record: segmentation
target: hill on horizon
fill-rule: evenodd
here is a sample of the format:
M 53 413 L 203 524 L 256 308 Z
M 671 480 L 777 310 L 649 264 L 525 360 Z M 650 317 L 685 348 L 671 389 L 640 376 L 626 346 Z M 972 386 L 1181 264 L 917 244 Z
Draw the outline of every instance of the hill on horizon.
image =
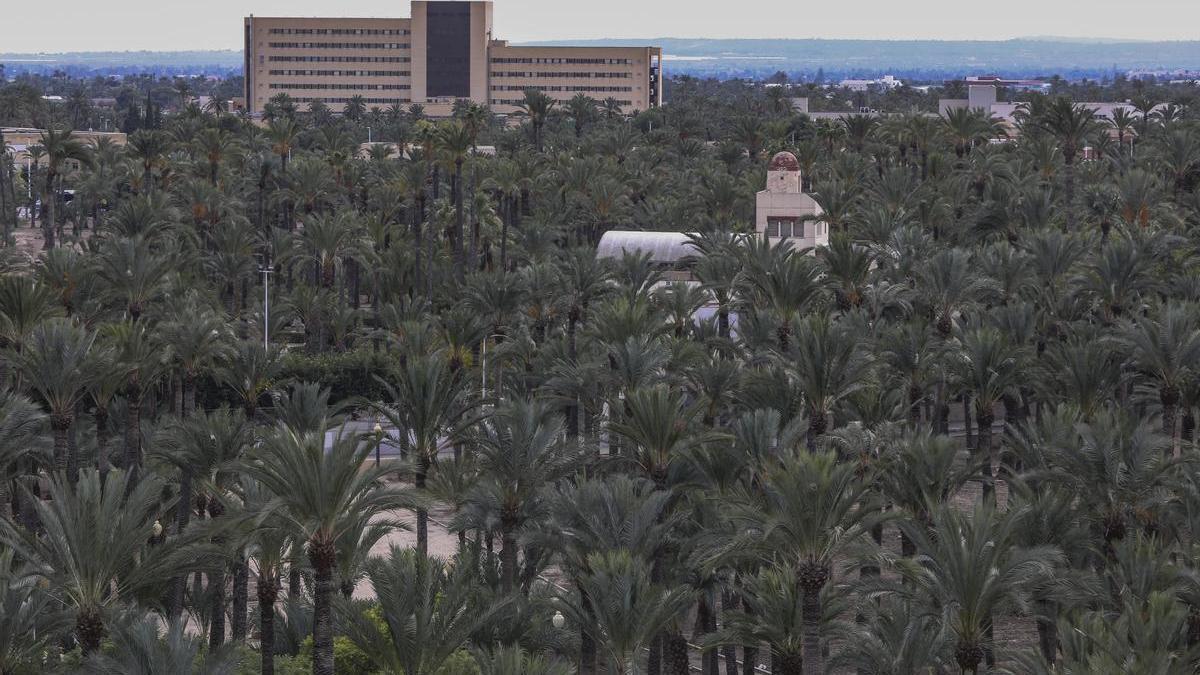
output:
M 665 50 L 668 73 L 723 77 L 759 77 L 779 71 L 807 77 L 820 72 L 831 78 L 889 73 L 915 78 L 934 79 L 975 74 L 999 74 L 1009 76 L 1061 75 L 1070 78 L 1097 78 L 1133 71 L 1200 71 L 1200 41 L 1164 41 L 1154 42 L 1098 38 L 1028 37 L 1006 40 L 874 40 L 807 38 L 799 39 L 732 39 L 663 37 L 635 39 L 620 38 L 524 42 L 513 44 L 582 46 L 659 45 Z M 23 54 L 0 54 L 0 64 L 4 64 L 9 75 L 21 72 L 52 72 L 57 69 L 76 75 L 152 72 L 170 75 L 187 74 L 238 75 L 242 68 L 241 50 L 194 50 L 174 52 L 144 51 Z

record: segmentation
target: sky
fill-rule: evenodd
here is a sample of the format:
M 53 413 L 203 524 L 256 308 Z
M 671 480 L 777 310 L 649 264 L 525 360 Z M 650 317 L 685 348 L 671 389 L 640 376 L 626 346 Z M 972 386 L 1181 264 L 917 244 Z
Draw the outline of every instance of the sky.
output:
M 977 0 L 743 0 L 716 2 L 712 0 L 494 0 L 495 36 L 514 41 L 601 38 L 697 37 L 722 38 L 997 39 L 1027 36 L 1097 37 L 1154 40 L 1200 40 L 1200 0 L 1009 0 L 986 4 Z M 28 52 L 241 49 L 241 17 L 251 13 L 261 16 L 409 16 L 408 0 L 56 0 L 23 4 L 19 14 L 4 12 L 6 27 L 0 34 L 0 52 Z

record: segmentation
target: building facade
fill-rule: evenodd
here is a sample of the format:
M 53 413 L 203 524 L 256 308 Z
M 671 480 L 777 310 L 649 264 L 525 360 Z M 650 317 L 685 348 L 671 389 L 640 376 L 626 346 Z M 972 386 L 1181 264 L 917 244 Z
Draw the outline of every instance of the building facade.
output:
M 662 50 L 657 47 L 569 47 L 515 46 L 492 35 L 493 6 L 491 0 L 412 0 L 410 18 L 339 18 L 247 17 L 244 21 L 245 104 L 252 113 L 260 113 L 271 98 L 285 92 L 303 108 L 317 100 L 338 111 L 354 96 L 362 96 L 368 107 L 423 105 L 430 116 L 448 116 L 455 102 L 461 100 L 490 105 L 496 113 L 512 114 L 528 88 L 542 91 L 559 103 L 582 93 L 596 100 L 615 99 L 626 114 L 659 106 L 662 100 Z
M 819 219 L 823 211 L 813 198 L 802 190 L 801 171 L 798 160 L 792 153 L 784 151 L 773 156 L 768 166 L 766 189 L 756 194 L 756 233 L 773 244 L 786 243 L 800 249 L 805 249 L 828 245 L 829 236 L 827 224 Z

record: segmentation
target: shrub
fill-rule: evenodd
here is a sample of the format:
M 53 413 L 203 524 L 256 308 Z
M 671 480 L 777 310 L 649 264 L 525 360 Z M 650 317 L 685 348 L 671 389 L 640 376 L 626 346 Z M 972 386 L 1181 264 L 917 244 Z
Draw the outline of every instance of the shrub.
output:
M 374 400 L 387 400 L 385 388 L 374 378 L 378 375 L 385 378 L 399 367 L 396 357 L 387 352 L 361 348 L 338 353 L 308 354 L 300 352 L 289 352 L 284 356 L 282 378 L 298 381 L 318 382 L 330 389 L 330 401 L 341 402 L 358 397 Z

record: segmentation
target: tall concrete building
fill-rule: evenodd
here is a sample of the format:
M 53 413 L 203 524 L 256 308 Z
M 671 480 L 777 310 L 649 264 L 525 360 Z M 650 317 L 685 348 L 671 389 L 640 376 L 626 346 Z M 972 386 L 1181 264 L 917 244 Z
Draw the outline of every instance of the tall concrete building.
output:
M 493 3 L 489 0 L 412 0 L 410 18 L 325 18 L 249 17 L 244 20 L 245 100 L 250 111 L 258 114 L 272 97 L 285 92 L 303 107 L 318 100 L 339 111 L 353 96 L 362 96 L 369 106 L 422 104 L 430 116 L 447 116 L 457 99 L 487 104 L 497 113 L 514 113 L 526 89 L 536 89 L 561 102 L 581 93 L 599 101 L 614 98 L 626 113 L 658 106 L 662 100 L 662 49 L 657 47 L 519 47 L 492 36 Z

